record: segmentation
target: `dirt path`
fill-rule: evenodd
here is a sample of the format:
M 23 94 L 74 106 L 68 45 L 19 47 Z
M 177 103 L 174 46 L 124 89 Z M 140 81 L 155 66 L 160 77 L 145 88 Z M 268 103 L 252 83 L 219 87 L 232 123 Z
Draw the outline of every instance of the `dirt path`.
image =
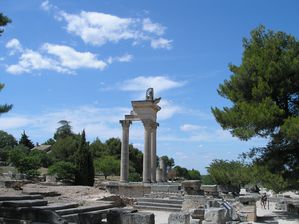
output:
M 259 201 L 258 201 L 256 205 L 257 207 L 257 215 L 258 219 L 256 223 L 271 223 L 276 222 L 279 224 L 299 224 L 299 216 L 289 214 L 280 210 L 276 210 L 275 208 L 275 204 L 274 202 L 270 202 L 269 205 L 269 210 L 268 207 L 266 209 L 262 208 Z

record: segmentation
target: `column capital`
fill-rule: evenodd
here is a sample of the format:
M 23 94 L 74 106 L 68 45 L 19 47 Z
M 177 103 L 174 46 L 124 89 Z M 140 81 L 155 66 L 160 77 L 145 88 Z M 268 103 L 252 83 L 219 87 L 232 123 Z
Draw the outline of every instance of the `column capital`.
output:
M 142 120 L 142 122 L 145 128 L 147 129 L 151 129 L 152 125 L 154 122 L 152 120 L 146 119 L 147 120 Z
M 128 120 L 121 120 L 119 121 L 123 128 L 129 128 L 129 127 L 132 123 L 132 121 Z
M 151 127 L 153 130 L 157 129 L 157 128 L 159 125 L 159 123 L 155 122 L 153 122 L 151 123 Z

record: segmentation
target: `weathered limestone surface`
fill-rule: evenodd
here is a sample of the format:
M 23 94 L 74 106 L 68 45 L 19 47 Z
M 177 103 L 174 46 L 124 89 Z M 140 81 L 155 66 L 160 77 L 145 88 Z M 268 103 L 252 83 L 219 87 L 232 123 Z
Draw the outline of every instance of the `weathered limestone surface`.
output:
M 143 212 L 140 212 L 136 213 L 125 213 L 121 215 L 121 223 L 114 223 L 117 224 L 155 224 L 154 214 L 152 213 Z
M 210 209 L 206 209 L 204 216 L 204 221 L 201 223 L 206 224 L 210 223 L 217 224 L 222 224 L 226 223 L 227 219 L 227 212 L 225 208 L 208 208 Z
M 174 213 L 170 213 L 168 220 L 168 224 L 190 224 L 190 214 L 185 212 L 172 212 Z
M 198 195 L 188 195 L 184 196 L 184 201 L 182 206 L 182 210 L 187 212 L 191 211 L 195 209 L 199 209 L 204 208 L 207 201 L 207 200 L 204 196 Z
M 203 194 L 203 191 L 201 189 L 201 184 L 200 180 L 186 180 L 182 182 L 182 187 L 185 193 L 189 195 L 196 195 Z
M 143 166 L 143 183 L 156 183 L 156 130 L 159 124 L 156 122 L 157 118 L 157 113 L 161 108 L 157 105 L 161 98 L 154 99 L 154 92 L 153 88 L 149 88 L 146 92 L 146 99 L 139 101 L 131 101 L 133 109 L 129 115 L 125 115 L 125 120 L 121 120 L 120 122 L 123 128 L 122 140 L 121 155 L 121 159 L 120 182 L 128 182 L 129 164 L 129 152 L 128 148 L 129 142 L 129 126 L 132 121 L 142 121 L 144 128 L 144 143 Z
M 34 208 L 21 208 L 9 207 L 1 206 L 0 209 L 0 218 L 1 216 L 0 222 L 3 223 L 29 223 L 33 222 L 38 223 L 43 223 L 62 224 L 66 224 L 67 222 L 56 214 L 55 212 L 49 210 L 45 210 Z M 23 220 L 22 222 L 20 221 Z
M 120 122 L 122 126 L 122 135 L 121 154 L 121 164 L 120 181 L 122 182 L 126 182 L 128 181 L 129 169 L 129 131 L 129 127 L 131 123 L 131 121 L 125 120 L 121 120 Z

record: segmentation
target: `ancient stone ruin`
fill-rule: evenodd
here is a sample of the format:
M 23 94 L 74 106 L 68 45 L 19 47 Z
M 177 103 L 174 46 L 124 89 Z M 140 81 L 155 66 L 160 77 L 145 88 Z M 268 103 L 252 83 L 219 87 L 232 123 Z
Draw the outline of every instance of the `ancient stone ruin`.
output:
M 125 119 L 120 121 L 122 128 L 122 138 L 121 155 L 120 178 L 120 182 L 128 182 L 129 168 L 129 128 L 133 121 L 142 121 L 144 128 L 144 143 L 143 166 L 143 183 L 153 183 L 165 181 L 166 169 L 164 162 L 161 159 L 158 169 L 156 164 L 157 154 L 156 146 L 157 148 L 156 138 L 157 128 L 159 125 L 157 122 L 157 112 L 161 109 L 158 105 L 161 98 L 154 98 L 154 92 L 153 88 L 149 88 L 146 92 L 145 100 L 135 101 L 131 101 L 133 109 L 129 115 L 125 115 Z

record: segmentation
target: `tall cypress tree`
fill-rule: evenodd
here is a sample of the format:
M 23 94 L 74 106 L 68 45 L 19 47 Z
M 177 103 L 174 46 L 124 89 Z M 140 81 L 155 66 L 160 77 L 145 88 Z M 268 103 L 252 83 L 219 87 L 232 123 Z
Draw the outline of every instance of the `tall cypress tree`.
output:
M 76 161 L 77 173 L 75 177 L 75 185 L 93 186 L 94 182 L 94 169 L 92 157 L 89 149 L 89 145 L 86 141 L 85 131 L 84 129 L 81 135 L 80 143 L 76 154 Z
M 29 149 L 31 149 L 35 146 L 34 145 L 27 135 L 26 134 L 24 130 L 19 141 L 19 144 L 21 144 L 25 146 Z

